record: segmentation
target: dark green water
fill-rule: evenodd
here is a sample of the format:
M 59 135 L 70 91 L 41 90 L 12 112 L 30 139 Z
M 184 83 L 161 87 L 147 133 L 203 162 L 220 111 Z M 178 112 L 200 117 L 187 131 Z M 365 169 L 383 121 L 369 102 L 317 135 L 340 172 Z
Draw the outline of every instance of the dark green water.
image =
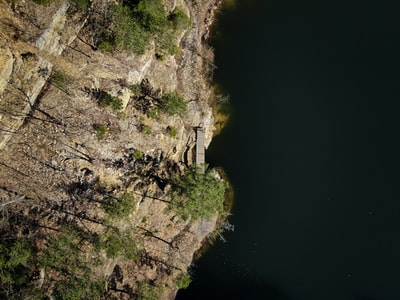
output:
M 231 94 L 232 117 L 230 125 L 213 141 L 206 158 L 211 164 L 223 166 L 232 180 L 236 194 L 231 222 L 235 225 L 235 232 L 226 236 L 228 243 L 217 243 L 194 267 L 194 281 L 188 290 L 179 293 L 177 299 L 240 299 L 333 300 L 400 300 L 400 76 L 400 1 L 387 1 L 239 0 L 236 9 L 225 9 L 219 18 L 219 34 L 215 43 L 217 69 L 214 79 Z

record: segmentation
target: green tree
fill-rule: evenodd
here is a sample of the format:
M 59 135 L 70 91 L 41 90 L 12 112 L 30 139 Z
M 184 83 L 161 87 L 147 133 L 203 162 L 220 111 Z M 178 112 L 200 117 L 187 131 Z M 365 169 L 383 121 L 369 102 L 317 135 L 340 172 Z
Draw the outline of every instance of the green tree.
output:
M 186 103 L 182 97 L 175 91 L 172 92 L 168 93 L 161 98 L 161 110 L 169 115 L 176 115 L 183 116 L 186 111 Z
M 144 281 L 137 283 L 136 294 L 136 298 L 134 299 L 141 300 L 159 300 L 163 291 L 162 287 L 151 284 L 148 282 Z
M 39 261 L 40 266 L 48 270 L 53 269 L 60 273 L 74 274 L 74 273 L 88 270 L 86 263 L 83 259 L 80 249 L 80 243 L 82 239 L 80 236 L 80 232 L 74 227 L 70 226 L 66 226 L 61 228 L 59 233 L 49 238 L 48 237 L 47 248 L 44 249 Z
M 165 11 L 164 5 L 163 5 L 161 0 L 141 0 L 135 8 L 134 11 L 144 29 L 154 34 L 159 33 L 164 33 L 168 25 L 167 15 Z
M 182 176 L 175 174 L 171 179 L 171 201 L 169 202 L 168 209 L 175 212 L 184 219 L 191 217 L 195 219 L 204 218 L 209 219 L 213 214 L 218 213 L 222 214 L 225 212 L 224 207 L 225 192 L 228 186 L 226 182 L 218 178 L 215 170 L 205 170 L 206 166 L 191 165 Z
M 148 32 L 143 28 L 137 19 L 133 16 L 132 12 L 129 7 L 120 5 L 116 5 L 112 11 L 112 16 L 113 24 L 112 28 L 113 34 L 113 39 L 116 46 L 118 48 L 132 52 L 136 54 L 143 54 L 146 50 L 149 43 L 150 36 Z
M 133 211 L 136 205 L 135 197 L 131 194 L 133 193 L 125 192 L 121 197 L 117 198 L 112 197 L 105 199 L 103 206 L 104 209 L 108 216 L 114 219 L 119 219 L 128 217 Z
M 140 256 L 140 252 L 138 249 L 133 237 L 133 233 L 132 229 L 128 229 L 123 231 L 113 228 L 109 228 L 100 238 L 97 245 L 98 249 L 104 250 L 108 258 L 115 258 L 119 256 L 129 260 L 134 260 Z
M 9 241 L 5 241 L 0 244 L 0 283 L 6 283 L 18 286 L 24 285 L 28 281 L 31 271 L 28 265 L 29 265 L 32 255 L 32 248 L 27 242 L 19 240 Z
M 100 281 L 92 280 L 88 277 L 70 276 L 65 280 L 57 282 L 54 289 L 53 294 L 57 299 L 62 300 L 70 300 L 93 299 L 98 299 L 104 293 L 104 289 Z

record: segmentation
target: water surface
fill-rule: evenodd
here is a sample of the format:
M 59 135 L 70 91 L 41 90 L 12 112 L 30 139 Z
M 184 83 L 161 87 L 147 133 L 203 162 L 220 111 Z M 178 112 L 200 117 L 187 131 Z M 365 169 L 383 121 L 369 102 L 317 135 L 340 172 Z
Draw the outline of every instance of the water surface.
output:
M 236 196 L 231 221 L 235 226 L 235 233 L 226 235 L 228 243 L 217 243 L 194 267 L 194 281 L 188 290 L 179 293 L 177 299 L 362 300 L 400 300 L 400 199 L 399 194 L 400 112 L 400 44 L 399 1 L 388 1 L 238 0 L 235 9 L 226 9 L 220 14 L 215 44 L 218 69 L 214 78 L 231 96 L 232 115 L 231 122 L 222 135 L 214 139 L 206 157 L 211 164 L 223 166 L 234 184 Z

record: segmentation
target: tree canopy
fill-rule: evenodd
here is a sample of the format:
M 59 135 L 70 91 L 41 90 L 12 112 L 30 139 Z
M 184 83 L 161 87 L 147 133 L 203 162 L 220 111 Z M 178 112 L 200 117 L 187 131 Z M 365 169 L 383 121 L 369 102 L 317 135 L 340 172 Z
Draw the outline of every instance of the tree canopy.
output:
M 171 200 L 169 204 L 168 209 L 175 212 L 184 219 L 191 217 L 194 219 L 204 218 L 209 219 L 213 214 L 218 213 L 222 214 L 225 212 L 224 207 L 225 192 L 228 186 L 227 182 L 220 179 L 216 176 L 216 171 L 212 169 L 205 170 L 206 166 L 191 165 L 183 175 L 174 175 L 171 179 Z

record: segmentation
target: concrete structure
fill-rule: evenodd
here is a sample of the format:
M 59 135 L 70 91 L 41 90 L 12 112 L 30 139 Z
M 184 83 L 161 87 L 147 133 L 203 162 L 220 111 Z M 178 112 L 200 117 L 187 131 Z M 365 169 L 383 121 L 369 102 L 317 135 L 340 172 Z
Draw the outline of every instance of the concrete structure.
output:
M 196 130 L 196 164 L 199 165 L 204 164 L 205 162 L 205 146 L 204 142 L 205 138 L 205 128 L 201 127 L 197 127 Z

